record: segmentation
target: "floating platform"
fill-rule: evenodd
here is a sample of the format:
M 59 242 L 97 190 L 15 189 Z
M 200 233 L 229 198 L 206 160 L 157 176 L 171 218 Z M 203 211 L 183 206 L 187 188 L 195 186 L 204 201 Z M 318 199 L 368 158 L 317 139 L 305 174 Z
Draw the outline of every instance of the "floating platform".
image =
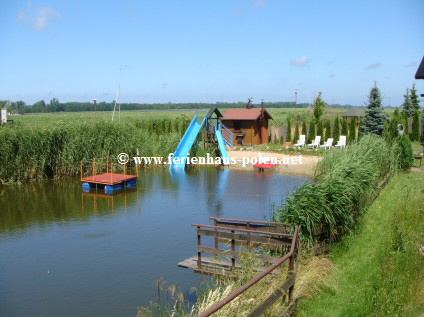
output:
M 137 175 L 130 175 L 111 173 L 104 173 L 100 174 L 81 178 L 83 192 L 89 192 L 93 188 L 104 188 L 104 192 L 107 194 L 112 194 L 116 191 L 121 189 L 124 187 L 134 187 L 137 183 Z

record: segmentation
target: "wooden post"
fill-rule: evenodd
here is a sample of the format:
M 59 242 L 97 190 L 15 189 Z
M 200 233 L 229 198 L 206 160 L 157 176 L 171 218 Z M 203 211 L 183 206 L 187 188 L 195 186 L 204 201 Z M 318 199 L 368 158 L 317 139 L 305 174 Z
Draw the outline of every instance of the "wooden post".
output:
M 235 249 L 235 242 L 234 235 L 235 233 L 232 229 L 231 233 L 232 235 L 231 244 L 232 256 L 231 254 L 232 265 L 233 270 L 235 267 L 235 259 L 234 255 Z
M 201 245 L 201 235 L 199 233 L 200 228 L 198 225 L 197 229 L 198 233 L 197 231 L 197 238 L 198 254 L 198 258 L 197 263 L 198 261 L 197 265 L 198 263 L 198 269 L 201 270 L 201 253 L 199 249 Z
M 290 258 L 289 257 L 289 262 L 288 273 L 289 275 L 294 274 L 295 274 L 294 270 L 295 254 L 294 252 Z M 288 293 L 288 303 L 291 303 L 293 298 L 293 296 L 294 284 L 289 288 Z
M 249 231 L 247 234 L 247 251 L 250 252 L 251 246 L 251 234 Z M 250 230 L 251 229 L 250 222 L 247 222 L 246 227 L 247 230 Z
M 215 230 L 214 246 L 217 251 L 218 249 L 218 231 L 215 227 L 214 232 Z M 218 226 L 218 222 L 215 218 L 214 221 L 214 226 Z

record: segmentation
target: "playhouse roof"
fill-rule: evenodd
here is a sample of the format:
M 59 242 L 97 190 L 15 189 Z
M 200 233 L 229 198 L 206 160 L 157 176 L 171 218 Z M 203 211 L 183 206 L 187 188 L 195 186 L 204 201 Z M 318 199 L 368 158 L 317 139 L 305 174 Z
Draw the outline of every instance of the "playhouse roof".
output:
M 269 119 L 273 119 L 271 115 L 267 112 L 267 110 L 260 108 L 252 108 L 250 109 L 228 109 L 223 115 L 222 121 L 223 120 L 255 120 L 259 119 L 262 114 L 262 110 L 264 111 L 264 115 Z
M 424 79 L 424 56 L 419 66 L 415 75 L 415 79 Z

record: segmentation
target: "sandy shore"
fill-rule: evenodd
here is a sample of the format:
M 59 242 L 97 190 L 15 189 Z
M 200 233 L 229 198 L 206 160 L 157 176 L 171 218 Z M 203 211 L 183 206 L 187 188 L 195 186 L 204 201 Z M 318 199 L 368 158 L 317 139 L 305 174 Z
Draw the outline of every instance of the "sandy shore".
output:
M 298 155 L 289 155 L 281 153 L 270 152 L 262 151 L 228 151 L 229 158 L 234 158 L 238 161 L 234 164 L 230 164 L 228 168 L 235 169 L 253 169 L 253 167 L 250 163 L 243 167 L 243 157 L 245 161 L 252 159 L 254 157 L 259 158 L 260 156 L 263 157 L 276 158 L 278 162 L 284 163 L 279 165 L 274 169 L 274 171 L 286 174 L 300 175 L 313 176 L 315 167 L 318 162 L 323 158 L 319 156 L 307 156 L 301 155 L 301 157 Z

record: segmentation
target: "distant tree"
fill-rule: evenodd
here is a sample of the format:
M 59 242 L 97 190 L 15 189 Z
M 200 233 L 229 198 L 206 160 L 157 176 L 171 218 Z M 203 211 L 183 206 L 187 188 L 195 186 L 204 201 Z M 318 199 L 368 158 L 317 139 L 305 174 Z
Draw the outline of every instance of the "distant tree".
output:
M 34 111 L 37 112 L 45 112 L 47 111 L 47 107 L 44 100 L 40 100 L 33 104 Z
M 410 91 L 410 104 L 412 112 L 419 111 L 419 107 L 420 109 L 418 98 L 415 87 L 415 85 L 414 83 Z M 412 117 L 414 114 L 413 112 Z
M 381 135 L 383 131 L 384 127 L 384 122 L 388 120 L 383 110 L 382 103 L 381 94 L 376 82 L 375 81 L 374 87 L 371 88 L 365 116 L 362 121 L 360 128 L 361 130 L 361 134 L 367 134 L 371 133 L 372 134 Z
M 299 138 L 299 125 L 297 121 L 295 127 L 295 132 L 293 141 L 296 142 L 298 142 Z
M 325 103 L 322 99 L 322 94 L 320 91 L 314 101 L 313 106 L 314 113 L 315 123 L 318 123 L 324 111 L 324 109 L 326 105 Z
M 408 88 L 406 91 L 406 93 L 404 96 L 404 101 L 402 105 L 402 112 L 404 116 L 408 118 L 412 116 L 413 115 L 413 111 L 411 105 L 411 98 L 410 93 Z
M 12 103 L 15 104 L 11 107 L 15 109 L 17 113 L 22 114 L 26 113 L 25 112 L 26 105 L 24 101 L 19 101 Z
M 326 141 L 327 139 L 332 137 L 331 128 L 331 122 L 330 120 L 326 120 L 325 125 L 325 136 L 322 138 Z
M 413 141 L 419 141 L 420 139 L 420 130 L 419 132 L 420 118 L 419 111 L 417 110 L 415 110 L 413 115 L 412 124 L 412 131 L 410 136 L 410 140 Z
M 323 124 L 322 120 L 319 120 L 317 126 L 317 132 L 316 134 L 317 136 L 321 136 L 320 144 L 322 144 L 324 139 L 323 130 L 324 130 L 323 125 Z
M 333 130 L 333 134 L 334 142 L 337 142 L 339 140 L 340 134 L 340 122 L 338 118 L 338 116 L 336 116 L 334 120 Z
M 308 141 L 306 142 L 310 143 L 314 141 L 316 134 L 315 127 L 315 123 L 313 119 L 311 119 L 309 127 Z
M 356 140 L 356 121 L 355 117 L 352 117 L 350 122 L 349 131 L 349 141 L 350 143 L 354 143 Z
M 287 129 L 286 138 L 286 142 L 291 142 L 291 123 L 289 117 L 287 120 Z
M 342 135 L 343 135 L 347 137 L 348 135 L 348 127 L 347 120 L 343 119 L 342 122 L 341 136 Z

